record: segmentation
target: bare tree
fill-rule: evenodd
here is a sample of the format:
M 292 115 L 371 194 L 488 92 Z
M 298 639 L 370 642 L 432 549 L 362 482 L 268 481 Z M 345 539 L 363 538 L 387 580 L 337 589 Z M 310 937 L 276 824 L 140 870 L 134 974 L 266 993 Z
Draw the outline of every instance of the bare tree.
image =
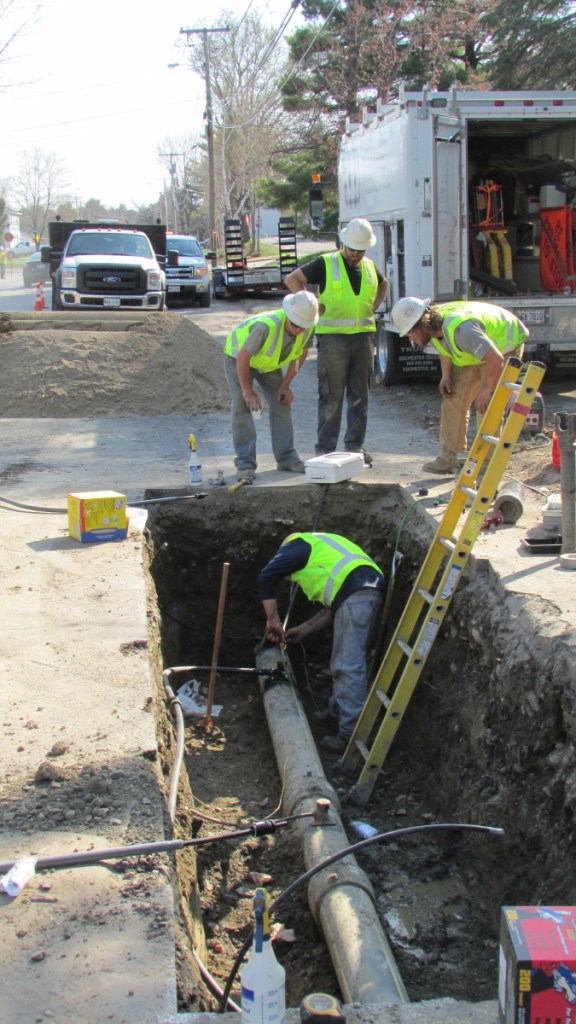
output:
M 40 1 L 24 7 L 20 0 L 0 0 L 0 68 L 4 68 L 15 56 L 14 51 L 17 40 L 36 22 L 43 5 Z M 8 82 L 5 73 L 0 75 L 0 89 L 14 83 Z
M 267 26 L 258 10 L 252 10 L 239 21 L 235 21 L 230 12 L 224 11 L 216 24 L 227 31 L 215 33 L 210 39 L 210 61 L 209 72 L 214 105 L 214 129 L 215 173 L 218 216 L 238 217 L 254 214 L 256 185 L 259 179 L 270 172 L 270 155 L 278 149 L 283 135 L 289 133 L 295 138 L 291 125 L 291 117 L 284 112 L 278 83 L 286 65 L 287 52 L 281 38 L 282 33 Z M 204 49 L 201 43 L 191 45 L 190 63 L 193 70 L 205 77 Z M 253 233 L 255 218 L 251 216 Z
M 68 198 L 67 188 L 66 171 L 59 158 L 53 153 L 47 152 L 39 148 L 24 152 L 18 173 L 12 180 L 10 192 L 13 203 L 19 209 L 22 229 L 29 234 L 42 236 L 51 214 L 59 204 Z
M 158 160 L 167 171 L 162 198 L 162 213 L 168 227 L 176 232 L 199 234 L 203 237 L 209 234 L 205 197 L 207 193 L 207 167 L 205 142 L 198 137 L 188 134 L 177 138 L 166 137 L 158 148 Z

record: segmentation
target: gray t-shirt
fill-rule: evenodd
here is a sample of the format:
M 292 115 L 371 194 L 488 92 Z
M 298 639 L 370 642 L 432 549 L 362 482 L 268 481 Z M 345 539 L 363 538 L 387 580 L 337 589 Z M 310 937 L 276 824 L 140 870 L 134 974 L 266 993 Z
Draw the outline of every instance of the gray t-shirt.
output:
M 454 333 L 454 339 L 455 343 L 460 350 L 483 361 L 490 349 L 499 355 L 499 349 L 486 334 L 482 325 L 479 321 L 473 320 L 467 320 L 458 325 Z

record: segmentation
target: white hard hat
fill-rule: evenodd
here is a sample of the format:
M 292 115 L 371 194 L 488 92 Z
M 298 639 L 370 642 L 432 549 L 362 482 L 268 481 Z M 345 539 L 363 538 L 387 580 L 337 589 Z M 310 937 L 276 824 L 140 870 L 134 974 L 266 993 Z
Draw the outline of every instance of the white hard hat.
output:
M 349 222 L 347 226 L 340 231 L 340 239 L 343 245 L 351 249 L 364 251 L 372 247 L 376 242 L 376 237 L 368 220 L 356 218 Z
M 314 327 L 318 323 L 319 315 L 318 302 L 314 294 L 305 290 L 304 290 L 285 296 L 283 300 L 283 308 L 289 320 L 296 325 L 306 329 Z
M 401 336 L 407 334 L 418 322 L 429 307 L 430 299 L 421 299 L 413 296 L 403 298 L 396 302 L 391 311 L 391 318 L 393 323 L 398 329 Z

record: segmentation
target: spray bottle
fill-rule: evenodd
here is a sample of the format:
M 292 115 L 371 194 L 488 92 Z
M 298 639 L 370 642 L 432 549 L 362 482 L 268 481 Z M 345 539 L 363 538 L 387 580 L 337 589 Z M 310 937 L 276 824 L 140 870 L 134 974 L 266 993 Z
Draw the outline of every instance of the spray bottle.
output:
M 202 468 L 199 457 L 197 452 L 195 435 L 191 434 L 189 436 L 190 457 L 189 462 L 189 473 L 190 483 L 194 484 L 202 482 Z
M 265 889 L 258 888 L 253 901 L 255 920 L 255 927 L 252 954 L 241 974 L 241 1007 L 243 1024 L 283 1024 L 285 1016 L 285 970 L 278 962 L 273 951 L 270 935 L 268 910 L 269 898 Z

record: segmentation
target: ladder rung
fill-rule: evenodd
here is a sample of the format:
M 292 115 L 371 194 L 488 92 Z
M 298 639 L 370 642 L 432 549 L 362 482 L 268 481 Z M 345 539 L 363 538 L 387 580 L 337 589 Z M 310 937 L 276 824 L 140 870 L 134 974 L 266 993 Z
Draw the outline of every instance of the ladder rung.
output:
M 365 762 L 367 762 L 369 757 L 369 750 L 366 744 L 362 740 L 356 739 L 355 744 L 356 748 Z
M 443 545 L 449 552 L 453 552 L 457 546 L 453 541 L 446 537 L 439 537 L 439 543 Z
M 412 648 L 404 641 L 398 638 L 397 643 L 400 648 L 407 657 L 410 657 L 412 653 Z
M 387 695 L 383 690 L 377 688 L 375 695 L 379 700 L 385 708 L 388 708 L 391 702 L 390 698 Z
M 520 383 L 510 382 L 506 382 L 503 386 L 508 389 L 515 392 L 521 391 L 520 390 L 522 386 Z
M 432 604 L 434 599 L 432 595 L 424 588 L 417 588 L 417 592 L 428 604 Z
M 500 438 L 496 436 L 487 434 L 482 434 L 482 440 L 491 444 L 496 445 L 500 442 Z
M 458 488 L 462 493 L 474 498 L 477 496 L 477 492 L 474 488 L 462 485 Z

